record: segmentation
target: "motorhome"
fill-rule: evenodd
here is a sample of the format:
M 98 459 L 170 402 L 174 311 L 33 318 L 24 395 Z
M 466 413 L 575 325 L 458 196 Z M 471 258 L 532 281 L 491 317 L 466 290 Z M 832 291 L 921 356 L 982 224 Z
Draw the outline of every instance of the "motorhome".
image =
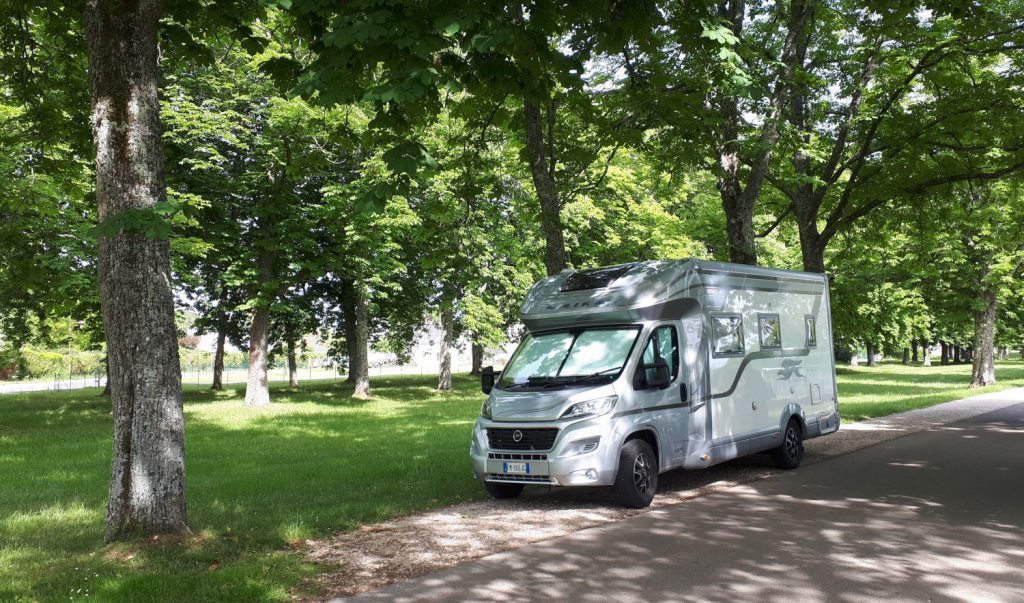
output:
M 500 374 L 486 368 L 481 383 L 487 396 L 473 430 L 471 448 L 474 475 L 496 499 L 518 496 L 526 485 L 565 486 L 611 486 L 622 505 L 639 508 L 651 504 L 660 473 L 676 468 L 701 469 L 748 454 L 770 452 L 777 466 L 791 470 L 802 462 L 804 441 L 837 431 L 839 422 L 828 286 L 826 275 L 699 260 L 637 262 L 589 270 L 568 270 L 540 281 L 529 290 L 520 310 L 527 334 Z

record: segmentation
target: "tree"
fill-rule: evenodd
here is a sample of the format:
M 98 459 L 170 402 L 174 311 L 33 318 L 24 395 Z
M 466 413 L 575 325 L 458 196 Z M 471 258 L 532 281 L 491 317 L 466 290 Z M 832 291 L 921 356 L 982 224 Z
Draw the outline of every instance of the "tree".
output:
M 98 262 L 101 303 L 108 344 L 114 423 L 113 461 L 107 516 L 107 539 L 119 539 L 135 532 L 188 532 L 184 480 L 184 421 L 168 240 L 151 232 L 160 218 L 156 211 L 166 199 L 163 152 L 160 137 L 157 43 L 161 4 L 154 1 L 114 2 L 91 0 L 86 5 L 85 20 L 92 99 L 92 118 L 96 160 L 96 197 L 104 233 L 100 241 Z

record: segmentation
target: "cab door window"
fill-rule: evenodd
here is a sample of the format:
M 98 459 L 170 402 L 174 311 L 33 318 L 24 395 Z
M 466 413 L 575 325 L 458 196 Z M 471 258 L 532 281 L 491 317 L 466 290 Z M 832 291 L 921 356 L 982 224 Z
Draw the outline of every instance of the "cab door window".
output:
M 673 326 L 668 325 L 659 327 L 652 332 L 644 349 L 641 363 L 650 368 L 643 368 L 645 380 L 656 379 L 655 368 L 649 367 L 662 358 L 668 365 L 672 381 L 676 378 L 679 372 L 679 342 L 676 330 Z

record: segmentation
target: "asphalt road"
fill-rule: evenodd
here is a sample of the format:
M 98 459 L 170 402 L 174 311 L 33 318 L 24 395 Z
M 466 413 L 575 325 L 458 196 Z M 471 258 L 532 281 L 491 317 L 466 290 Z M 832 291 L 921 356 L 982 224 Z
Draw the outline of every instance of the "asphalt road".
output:
M 411 602 L 432 601 L 829 601 L 1024 601 L 1024 403 L 877 445 L 774 477 L 600 527 L 503 553 L 366 594 L 357 599 Z

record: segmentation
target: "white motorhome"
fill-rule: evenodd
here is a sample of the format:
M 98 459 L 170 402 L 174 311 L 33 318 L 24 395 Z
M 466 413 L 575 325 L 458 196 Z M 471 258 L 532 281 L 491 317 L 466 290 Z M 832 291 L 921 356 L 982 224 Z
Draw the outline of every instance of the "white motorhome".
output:
M 636 508 L 651 504 L 659 473 L 676 468 L 703 468 L 748 454 L 770 451 L 778 467 L 797 468 L 803 457 L 803 441 L 837 431 L 839 422 L 828 286 L 826 275 L 697 260 L 639 262 L 583 271 L 565 271 L 534 284 L 521 307 L 521 318 L 529 332 L 500 374 L 485 368 L 482 386 L 488 396 L 473 430 L 471 448 L 474 474 L 497 499 L 517 496 L 528 483 L 550 486 L 613 486 L 621 503 Z

